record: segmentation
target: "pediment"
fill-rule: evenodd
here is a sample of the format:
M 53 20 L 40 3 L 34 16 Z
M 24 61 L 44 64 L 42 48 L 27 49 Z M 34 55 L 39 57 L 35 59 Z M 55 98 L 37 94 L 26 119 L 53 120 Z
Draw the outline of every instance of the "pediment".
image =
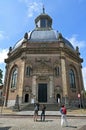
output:
M 44 62 L 42 63 L 40 63 L 35 66 L 34 71 L 41 72 L 48 72 L 52 71 L 52 67 L 48 64 Z

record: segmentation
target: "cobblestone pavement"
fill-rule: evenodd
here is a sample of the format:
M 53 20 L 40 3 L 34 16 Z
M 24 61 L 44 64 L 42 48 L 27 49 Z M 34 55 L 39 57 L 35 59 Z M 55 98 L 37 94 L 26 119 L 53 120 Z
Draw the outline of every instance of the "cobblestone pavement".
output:
M 60 122 L 60 117 L 53 117 L 55 116 L 50 117 L 46 117 L 46 118 L 45 122 L 41 122 L 39 118 L 37 122 L 35 122 L 33 121 L 33 117 L 28 117 L 30 116 L 26 117 L 4 117 L 4 116 L 0 118 L 0 130 L 79 130 L 83 128 L 84 125 L 85 129 L 83 129 L 84 130 L 86 130 L 86 126 L 85 127 L 86 123 L 86 118 L 72 117 L 67 118 L 68 120 L 68 125 L 70 126 L 66 127 L 62 127 L 61 129 Z

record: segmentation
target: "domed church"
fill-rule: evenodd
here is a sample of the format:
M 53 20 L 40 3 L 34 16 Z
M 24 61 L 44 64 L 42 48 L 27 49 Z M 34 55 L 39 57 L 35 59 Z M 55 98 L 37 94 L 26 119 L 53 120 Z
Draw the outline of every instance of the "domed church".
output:
M 34 29 L 30 32 L 25 32 L 24 37 L 19 41 L 12 47 L 9 48 L 8 57 L 9 58 L 5 59 L 6 66 L 5 83 L 4 82 L 5 90 L 5 105 L 8 106 L 13 106 L 15 105 L 16 97 L 20 98 L 19 99 L 19 103 L 22 104 L 26 103 L 31 104 L 36 102 L 48 104 L 56 104 L 61 103 L 70 104 L 74 103 L 76 104 L 78 100 L 78 94 L 80 94 L 83 89 L 82 67 L 81 63 L 83 62 L 83 58 L 80 58 L 79 48 L 74 49 L 72 45 L 61 33 L 57 31 L 52 28 L 52 19 L 49 15 L 45 13 L 45 9 L 43 7 L 43 11 L 35 20 L 35 29 Z

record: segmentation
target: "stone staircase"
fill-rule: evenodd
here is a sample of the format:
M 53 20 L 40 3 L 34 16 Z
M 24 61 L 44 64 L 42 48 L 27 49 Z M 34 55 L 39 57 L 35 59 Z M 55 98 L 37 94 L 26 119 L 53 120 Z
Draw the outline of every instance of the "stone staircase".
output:
M 32 110 L 33 112 L 34 108 L 34 104 L 31 104 L 25 103 L 20 105 L 20 110 L 23 111 L 31 111 Z M 45 104 L 46 108 L 46 111 L 58 111 L 60 108 L 61 107 L 56 104 Z M 40 104 L 39 109 L 40 112 L 41 110 L 41 105 L 43 104 Z

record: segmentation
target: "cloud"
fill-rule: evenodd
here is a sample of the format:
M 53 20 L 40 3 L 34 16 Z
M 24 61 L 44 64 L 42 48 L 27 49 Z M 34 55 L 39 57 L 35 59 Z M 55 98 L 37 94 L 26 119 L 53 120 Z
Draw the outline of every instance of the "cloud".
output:
M 19 1 L 24 3 L 26 5 L 27 9 L 27 16 L 30 17 L 34 17 L 32 16 L 36 13 L 39 13 L 42 8 L 43 4 L 40 2 L 38 1 L 40 0 L 35 1 L 37 2 L 32 2 L 32 0 L 19 0 Z
M 42 5 L 42 3 L 38 3 L 34 2 L 32 4 L 31 2 L 28 6 L 28 17 L 33 17 L 34 13 L 39 12 L 40 12 Z
M 85 91 L 86 89 L 86 68 L 85 66 L 82 70 L 83 77 L 84 85 Z
M 0 31 L 0 40 L 3 40 L 4 38 L 4 36 L 3 31 Z
M 1 49 L 0 47 L 0 64 L 4 63 L 4 59 L 7 58 L 8 49 Z
M 9 37 L 3 32 L 5 31 L 0 31 L 0 40 L 7 39 Z
M 76 49 L 76 46 L 80 47 L 78 48 L 82 48 L 86 47 L 86 41 L 81 41 L 77 40 L 77 35 L 73 35 L 70 39 L 69 37 L 68 39 Z

